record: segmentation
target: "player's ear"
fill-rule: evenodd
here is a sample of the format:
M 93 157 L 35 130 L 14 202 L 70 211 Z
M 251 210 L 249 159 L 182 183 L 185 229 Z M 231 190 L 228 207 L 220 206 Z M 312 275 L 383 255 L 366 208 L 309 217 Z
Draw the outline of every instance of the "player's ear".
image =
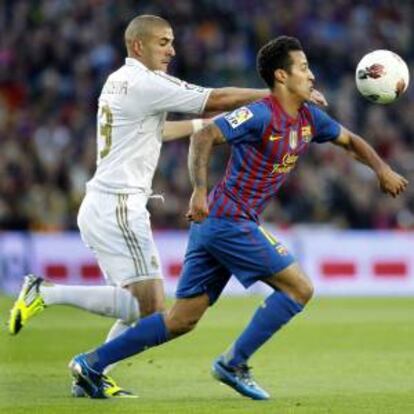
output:
M 139 39 L 134 39 L 132 43 L 132 48 L 134 52 L 137 56 L 142 56 L 143 44 L 143 42 Z
M 281 69 L 276 69 L 274 72 L 275 81 L 279 83 L 284 84 L 286 81 L 287 77 L 287 73 L 285 70 Z

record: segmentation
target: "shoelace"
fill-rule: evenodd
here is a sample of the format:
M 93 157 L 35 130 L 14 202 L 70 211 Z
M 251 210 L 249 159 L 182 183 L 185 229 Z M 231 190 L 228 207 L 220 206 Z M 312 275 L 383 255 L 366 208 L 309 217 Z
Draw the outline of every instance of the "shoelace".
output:
M 112 390 L 111 395 L 114 396 L 130 396 L 134 395 L 130 391 L 122 389 L 121 387 L 117 385 L 114 379 L 109 376 L 105 374 L 102 374 L 102 380 L 103 386 L 106 391 L 107 392 Z
M 250 367 L 246 365 L 241 365 L 236 368 L 235 369 L 236 374 L 240 377 L 241 380 L 249 386 L 256 387 L 256 384 L 251 375 L 251 367 Z
M 105 387 L 110 388 L 108 387 L 113 387 L 117 386 L 114 380 L 110 377 L 104 374 L 103 374 L 101 378 L 104 386 Z
M 27 278 L 25 282 L 26 283 L 31 285 L 24 297 L 23 300 L 26 306 L 30 306 L 34 301 L 39 293 L 39 281 L 38 281 L 33 278 Z

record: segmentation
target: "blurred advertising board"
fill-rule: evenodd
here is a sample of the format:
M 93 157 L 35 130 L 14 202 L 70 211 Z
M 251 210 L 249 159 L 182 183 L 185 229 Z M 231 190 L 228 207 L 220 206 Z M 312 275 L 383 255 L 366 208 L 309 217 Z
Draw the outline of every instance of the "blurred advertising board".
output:
M 265 227 L 274 234 L 291 250 L 312 280 L 318 295 L 414 295 L 414 232 L 392 232 L 344 231 L 303 228 L 287 231 L 274 230 L 270 225 Z M 0 234 L 0 289 L 13 295 L 18 291 L 23 275 L 30 271 L 40 275 L 56 283 L 71 284 L 103 284 L 104 280 L 93 255 L 83 244 L 78 233 L 74 232 L 45 234 L 39 233 L 18 233 L 6 232 Z M 167 293 L 172 296 L 180 274 L 187 241 L 187 231 L 156 231 L 154 235 L 160 252 Z M 225 294 L 242 294 L 247 293 L 234 277 L 226 288 Z M 261 293 L 269 290 L 262 284 L 258 283 L 247 292 Z

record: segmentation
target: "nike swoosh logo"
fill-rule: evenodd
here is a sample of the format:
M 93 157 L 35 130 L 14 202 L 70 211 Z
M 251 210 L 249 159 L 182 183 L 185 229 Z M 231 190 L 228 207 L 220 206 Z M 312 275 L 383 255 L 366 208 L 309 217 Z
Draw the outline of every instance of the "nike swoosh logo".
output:
M 283 138 L 283 136 L 281 135 L 270 135 L 269 140 L 272 141 L 277 141 Z

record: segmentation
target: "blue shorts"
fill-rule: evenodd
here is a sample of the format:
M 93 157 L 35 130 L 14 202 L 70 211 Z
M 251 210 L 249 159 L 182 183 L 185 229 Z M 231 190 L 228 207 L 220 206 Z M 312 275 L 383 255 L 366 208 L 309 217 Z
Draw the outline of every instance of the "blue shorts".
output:
M 188 245 L 185 256 L 183 269 L 176 293 L 176 298 L 188 298 L 208 293 L 211 305 L 217 300 L 232 274 L 236 277 L 245 288 L 260 280 L 265 279 L 286 268 L 295 261 L 293 257 L 284 246 L 279 243 L 276 239 L 255 222 L 246 220 L 234 220 L 214 218 L 208 218 L 201 223 L 193 223 L 190 229 Z

